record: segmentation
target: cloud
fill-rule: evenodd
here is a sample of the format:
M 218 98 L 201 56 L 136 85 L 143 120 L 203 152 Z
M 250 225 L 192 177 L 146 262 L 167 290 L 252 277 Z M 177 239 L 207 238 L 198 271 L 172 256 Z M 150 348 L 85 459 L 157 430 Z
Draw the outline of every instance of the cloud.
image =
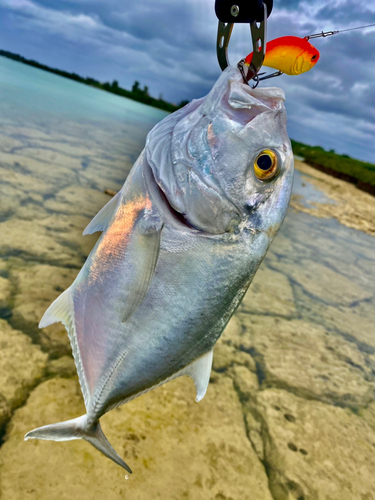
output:
M 131 3 L 125 0 L 0 0 L 0 20 L 1 48 L 17 51 L 23 55 L 62 69 L 108 81 L 115 79 L 123 86 L 129 88 L 135 79 L 148 86 L 153 95 L 161 94 L 173 102 L 205 95 L 220 73 L 215 51 L 217 26 L 213 0 L 140 0 Z M 283 76 L 268 83 L 281 86 L 286 91 L 290 134 L 298 140 L 322 145 L 375 162 L 375 148 L 370 143 L 374 133 L 375 104 L 373 50 L 375 43 L 375 28 L 362 31 L 354 31 L 312 41 L 322 55 L 316 67 L 308 73 L 295 77 Z M 322 0 L 279 0 L 275 5 L 268 24 L 269 39 L 287 35 L 303 36 L 324 30 L 342 29 L 375 22 L 375 5 L 347 0 L 335 0 L 328 4 Z M 234 63 L 252 51 L 249 27 L 236 25 L 229 49 L 230 61 Z

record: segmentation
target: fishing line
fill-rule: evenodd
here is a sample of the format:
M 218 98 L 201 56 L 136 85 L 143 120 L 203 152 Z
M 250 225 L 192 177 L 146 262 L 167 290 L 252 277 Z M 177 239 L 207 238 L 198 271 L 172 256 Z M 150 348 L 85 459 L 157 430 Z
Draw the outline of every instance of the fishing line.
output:
M 273 40 L 267 44 L 267 51 L 264 60 L 265 65 L 273 68 L 279 70 L 263 77 L 264 73 L 259 73 L 253 78 L 254 82 L 252 88 L 256 88 L 260 81 L 265 80 L 279 76 L 285 73 L 291 75 L 300 74 L 310 70 L 319 58 L 319 53 L 309 42 L 310 39 L 332 36 L 339 33 L 374 27 L 375 23 L 341 30 L 324 31 L 303 37 L 305 38 L 293 37 L 283 37 Z M 301 56 L 301 51 L 296 55 L 294 50 L 296 46 L 301 47 L 305 44 L 303 49 L 304 53 L 308 54 L 309 60 L 306 58 L 299 71 L 295 71 L 297 59 Z M 252 53 L 240 62 L 238 66 L 244 77 L 243 68 L 243 64 L 249 64 L 248 59 L 254 54 Z M 267 58 L 270 50 L 275 52 L 271 58 Z M 282 47 L 283 49 L 282 55 L 276 51 Z M 289 62 L 285 52 L 289 51 L 290 55 Z M 305 68 L 302 67 L 305 63 Z
M 375 23 L 373 24 L 367 25 L 341 30 L 335 30 L 324 32 L 313 34 L 305 37 L 306 41 L 313 38 L 324 37 L 332 36 L 339 33 L 355 30 L 368 28 L 369 27 L 374 27 Z

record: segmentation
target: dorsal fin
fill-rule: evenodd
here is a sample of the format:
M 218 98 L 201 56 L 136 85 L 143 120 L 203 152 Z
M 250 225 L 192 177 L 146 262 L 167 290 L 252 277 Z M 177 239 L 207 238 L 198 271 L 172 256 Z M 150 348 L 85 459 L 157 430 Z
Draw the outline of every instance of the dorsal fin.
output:
M 213 356 L 213 349 L 189 365 L 181 371 L 179 375 L 186 375 L 190 376 L 193 380 L 196 388 L 196 403 L 202 400 L 206 393 L 208 386 L 211 372 Z
M 71 322 L 71 318 L 73 311 L 73 307 L 71 301 L 70 293 L 70 289 L 68 288 L 52 303 L 44 314 L 39 324 L 39 328 L 43 328 L 49 326 L 54 323 L 58 322 L 62 322 L 66 326 Z
M 118 192 L 98 213 L 92 220 L 88 225 L 83 232 L 83 236 L 90 234 L 92 234 L 98 231 L 104 231 L 108 226 L 114 212 L 115 212 L 120 196 L 120 192 Z

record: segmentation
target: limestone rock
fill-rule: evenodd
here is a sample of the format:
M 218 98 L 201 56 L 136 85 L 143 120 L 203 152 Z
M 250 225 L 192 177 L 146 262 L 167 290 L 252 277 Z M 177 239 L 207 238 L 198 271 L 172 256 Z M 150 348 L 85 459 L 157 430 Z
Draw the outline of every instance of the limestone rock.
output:
M 375 400 L 368 405 L 368 407 L 364 408 L 359 411 L 359 414 L 373 429 L 375 432 Z
M 33 176 L 30 176 L 28 172 L 24 173 L 17 171 L 17 168 L 10 169 L 8 168 L 0 168 L 0 176 L 2 183 L 7 184 L 13 185 L 20 190 L 24 191 L 25 195 L 30 196 L 32 193 L 37 195 L 41 201 L 41 195 L 49 194 L 51 191 L 51 186 L 43 180 L 33 178 Z
M 50 360 L 47 366 L 47 375 L 52 377 L 56 376 L 69 378 L 76 375 L 76 367 L 72 356 L 65 355 L 59 358 Z
M 62 266 L 66 265 L 70 266 L 81 267 L 83 263 L 82 257 L 78 254 L 76 250 L 57 242 L 53 234 L 33 220 L 21 220 L 13 218 L 0 223 L 0 232 L 1 236 L 0 245 L 0 251 L 7 256 L 8 253 L 22 255 L 27 260 L 34 260 L 57 264 Z
M 266 390 L 258 394 L 257 409 L 261 416 L 266 460 L 270 469 L 270 488 L 275 499 L 336 500 L 375 499 L 375 430 L 359 417 L 348 410 L 314 401 L 308 401 L 282 390 Z
M 84 441 L 73 441 L 62 443 L 43 441 L 22 442 L 24 433 L 37 426 L 75 417 L 85 412 L 76 380 L 56 378 L 42 384 L 32 393 L 26 405 L 18 410 L 12 419 L 6 441 L 0 450 L 1 474 L 1 490 L 4 497 L 10 500 L 32 499 L 69 498 L 91 499 L 96 498 L 116 499 L 124 497 L 139 500 L 150 498 L 205 500 L 210 499 L 272 500 L 265 472 L 246 436 L 241 406 L 230 379 L 220 374 L 215 384 L 210 384 L 206 397 L 201 403 L 196 404 L 193 384 L 187 377 L 180 378 L 133 401 L 121 408 L 110 412 L 103 418 L 103 428 L 109 440 L 130 465 L 134 474 L 125 480 L 123 471 Z
M 30 339 L 22 333 L 11 328 L 6 321 L 0 319 L 0 426 L 14 408 L 23 403 L 27 396 L 30 390 L 43 375 L 46 363 L 47 355 L 41 352 L 39 347 L 32 344 Z
M 52 302 L 67 288 L 71 285 L 75 278 L 78 271 L 75 269 L 64 268 L 47 265 L 30 265 L 18 268 L 14 268 L 12 273 L 18 284 L 18 294 L 16 295 L 13 313 L 15 322 L 21 325 L 23 320 L 26 324 L 23 328 L 32 328 L 36 331 L 35 335 L 39 338 L 44 349 L 56 353 L 70 353 L 70 345 L 67 333 L 64 327 L 60 322 L 38 331 L 37 327 L 45 312 Z
M 62 141 L 61 135 L 59 135 L 52 141 L 50 137 L 48 141 L 40 139 L 35 139 L 33 142 L 36 147 L 40 146 L 46 149 L 46 142 L 48 143 L 48 148 L 52 151 L 58 152 L 66 156 L 73 156 L 76 158 L 96 158 L 95 152 L 92 148 L 89 148 L 85 141 L 78 137 L 72 138 L 71 136 L 69 140 Z
M 247 367 L 250 371 L 256 371 L 255 363 L 253 359 L 249 354 L 238 349 L 225 343 L 221 338 L 216 345 L 214 349 L 213 364 L 213 369 L 218 372 L 223 372 L 234 364 L 243 365 Z
M 295 262 L 278 264 L 278 268 L 289 276 L 296 283 L 302 287 L 307 292 L 310 297 L 312 296 L 328 304 L 349 306 L 361 300 L 369 299 L 372 295 L 371 291 L 361 287 L 341 274 L 322 264 L 309 259 L 304 259 L 297 264 Z
M 296 316 L 296 308 L 294 303 L 293 292 L 292 288 L 286 276 L 278 272 L 272 270 L 268 268 L 263 264 L 259 269 L 250 287 L 239 308 L 240 312 L 252 314 L 267 314 L 285 316 Z
M 7 271 L 7 265 L 6 261 L 5 261 L 0 258 L 0 276 L 4 277 L 8 274 Z
M 253 414 L 249 411 L 245 412 L 245 419 L 247 428 L 248 436 L 256 453 L 261 461 L 263 462 L 265 457 L 264 454 L 264 445 L 262 435 L 262 426 L 260 422 L 254 418 Z M 250 405 L 251 407 L 254 403 L 253 400 Z
M 17 212 L 20 206 L 20 201 L 24 196 L 23 191 L 15 186 L 9 185 L 4 183 L 0 183 L 0 209 L 1 217 L 3 221 L 12 216 Z
M 70 169 L 70 170 L 77 169 L 81 166 L 79 157 L 70 156 L 64 152 L 60 153 L 52 148 L 48 148 L 44 147 L 39 149 L 36 144 L 31 147 L 24 147 L 22 150 L 22 156 L 27 158 L 28 162 L 31 158 L 36 161 L 42 165 L 45 164 L 49 166 L 50 170 L 59 170 L 64 167 Z M 52 164 L 56 168 L 50 169 Z
M 244 366 L 235 366 L 232 371 L 233 373 L 235 385 L 242 399 L 249 400 L 259 388 L 258 378 L 257 378 L 256 374 L 250 371 Z
M 5 307 L 10 291 L 10 284 L 8 279 L 6 279 L 0 275 L 0 309 L 4 307 Z
M 240 345 L 252 353 L 261 370 L 265 385 L 286 388 L 304 397 L 315 398 L 325 401 L 355 407 L 365 406 L 372 400 L 375 383 L 371 378 L 371 369 L 367 367 L 365 358 L 355 345 L 334 334 L 330 334 L 320 327 L 300 320 L 284 321 L 277 318 L 262 317 L 253 319 L 250 324 L 247 315 L 237 315 L 246 327 L 245 332 L 232 341 L 236 345 Z
M 374 333 L 375 317 L 375 302 L 369 303 L 364 302 L 354 307 L 346 307 L 334 308 L 329 306 L 317 312 L 322 319 L 322 323 L 326 324 L 328 328 L 338 330 L 345 336 L 351 339 L 353 343 L 356 343 L 361 351 L 371 354 L 375 354 L 375 337 Z M 317 308 L 312 304 L 312 313 Z
M 72 167 L 72 163 L 68 166 L 63 166 L 60 164 L 58 168 L 51 168 L 51 163 L 48 162 L 47 158 L 38 158 L 31 154 L 28 156 L 24 153 L 31 152 L 24 149 L 23 154 L 11 153 L 5 153 L 0 150 L 0 165 L 11 165 L 20 171 L 30 175 L 30 183 L 38 182 L 38 180 L 46 183 L 51 186 L 63 186 L 70 182 L 75 182 L 75 173 Z M 37 152 L 40 153 L 41 149 Z
M 22 142 L 18 139 L 16 139 L 3 133 L 0 133 L 0 139 L 2 147 L 2 150 L 6 152 L 10 152 L 13 148 L 16 148 L 22 146 Z
M 73 214 L 66 215 L 62 214 L 56 214 L 47 217 L 40 221 L 37 222 L 50 233 L 54 238 L 56 242 L 72 249 L 82 256 L 81 265 L 94 247 L 97 240 L 101 233 L 97 232 L 92 235 L 83 236 L 83 232 L 85 228 L 89 223 L 93 217 L 86 217 L 81 215 Z M 102 206 L 98 205 L 98 212 Z
M 47 216 L 46 210 L 38 203 L 36 203 L 32 200 L 24 203 L 17 208 L 17 217 L 20 219 L 33 221 L 43 219 Z
M 108 201 L 108 196 L 101 192 L 96 190 L 84 188 L 77 186 L 70 186 L 57 193 L 57 194 L 54 198 L 49 200 L 45 203 L 45 207 L 50 210 L 64 213 L 81 214 L 92 218 Z

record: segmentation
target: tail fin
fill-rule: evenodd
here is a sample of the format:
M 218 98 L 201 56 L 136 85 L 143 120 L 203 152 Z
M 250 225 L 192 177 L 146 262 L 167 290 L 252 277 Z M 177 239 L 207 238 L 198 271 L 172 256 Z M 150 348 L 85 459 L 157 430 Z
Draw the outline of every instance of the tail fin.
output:
M 87 414 L 83 416 L 67 421 L 41 427 L 28 432 L 25 436 L 24 440 L 32 439 L 36 439 L 60 441 L 65 441 L 77 439 L 83 439 L 87 441 L 106 456 L 132 474 L 131 470 L 128 466 L 116 452 L 106 438 L 102 430 L 99 422 L 90 425 L 87 420 Z

